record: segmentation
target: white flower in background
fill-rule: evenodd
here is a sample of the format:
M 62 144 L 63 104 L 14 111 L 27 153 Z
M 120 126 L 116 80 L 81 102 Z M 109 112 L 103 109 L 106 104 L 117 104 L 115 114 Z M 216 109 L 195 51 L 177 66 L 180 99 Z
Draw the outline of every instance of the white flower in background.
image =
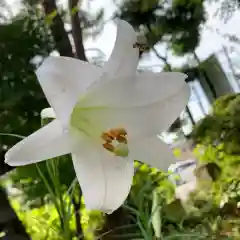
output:
M 189 89 L 185 81 L 186 75 L 179 73 L 153 73 L 149 72 L 137 73 L 140 43 L 137 42 L 136 34 L 131 26 L 123 21 L 119 21 L 115 46 L 108 62 L 101 68 L 79 60 L 62 57 L 50 57 L 45 60 L 36 73 L 42 88 L 50 104 L 54 111 L 52 116 L 56 114 L 56 119 L 17 144 L 8 151 L 5 157 L 6 163 L 13 166 L 24 165 L 34 163 L 65 154 L 71 153 L 73 162 L 78 179 L 82 189 L 86 207 L 90 209 L 98 209 L 110 214 L 124 202 L 129 192 L 134 174 L 134 158 L 165 171 L 174 160 L 172 153 L 168 147 L 158 139 L 157 135 L 168 128 L 180 114 L 189 99 Z

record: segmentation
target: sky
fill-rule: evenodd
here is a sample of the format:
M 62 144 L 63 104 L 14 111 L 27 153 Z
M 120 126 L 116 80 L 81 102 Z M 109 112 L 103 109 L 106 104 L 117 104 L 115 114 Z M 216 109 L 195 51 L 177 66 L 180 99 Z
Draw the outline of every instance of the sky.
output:
M 214 13 L 219 4 L 208 4 L 207 6 L 208 20 L 205 26 L 221 29 L 221 33 L 234 33 L 240 35 L 240 28 L 236 28 L 236 25 L 239 24 L 240 18 L 240 13 L 235 13 L 231 20 L 230 19 L 226 25 L 220 18 L 214 17 Z M 227 43 L 219 35 L 207 29 L 205 29 L 202 34 L 201 44 L 196 50 L 198 55 L 201 59 L 205 59 L 213 52 L 219 51 L 224 43 Z M 95 40 L 88 40 L 84 47 L 100 46 L 104 53 L 108 54 L 108 57 L 114 44 L 116 28 L 113 22 L 108 22 L 105 26 L 104 30 L 97 41 Z M 113 0 L 93 0 L 91 4 L 87 4 L 88 0 L 84 0 L 83 3 L 83 7 L 89 11 L 94 12 L 101 7 L 104 7 L 105 11 L 105 20 L 109 19 L 116 8 L 113 3 Z M 178 65 L 180 61 L 178 58 L 171 57 L 171 63 Z M 151 63 L 153 60 L 151 55 L 151 57 Z
M 103 7 L 105 12 L 105 19 L 106 23 L 104 29 L 100 35 L 96 38 L 89 38 L 84 42 L 85 49 L 94 48 L 99 48 L 108 58 L 110 54 L 114 45 L 116 34 L 116 27 L 113 21 L 108 21 L 111 17 L 116 8 L 113 0 L 82 0 L 82 4 L 81 7 L 91 13 L 95 14 L 99 8 Z M 216 33 L 208 29 L 205 29 L 202 31 L 201 42 L 199 46 L 196 50 L 198 57 L 202 60 L 206 59 L 211 53 L 221 51 L 223 45 L 229 45 L 228 41 L 225 40 Z M 209 27 L 220 29 L 222 33 L 230 33 L 240 35 L 240 28 L 236 28 L 240 21 L 240 12 L 235 13 L 233 17 L 225 24 L 224 21 L 214 15 L 215 10 L 219 7 L 219 3 L 215 4 L 206 4 L 206 7 L 208 16 L 208 20 L 205 25 Z M 150 57 L 146 55 L 146 58 L 139 64 L 142 66 L 162 65 L 161 61 L 152 53 L 150 53 Z M 174 57 L 170 53 L 169 60 L 173 66 L 178 66 L 182 64 L 187 58 L 180 58 Z M 20 0 L 6 0 L 12 7 L 13 12 L 16 12 L 18 9 Z M 58 0 L 59 3 L 67 8 L 67 0 Z M 163 52 L 164 48 L 158 45 L 159 53 Z
M 94 14 L 97 10 L 103 7 L 105 12 L 105 17 L 106 23 L 103 32 L 95 39 L 89 38 L 84 44 L 86 49 L 91 48 L 99 48 L 105 53 L 108 58 L 114 45 L 116 34 L 116 27 L 113 21 L 108 21 L 111 17 L 116 8 L 115 4 L 112 2 L 120 0 L 82 0 L 82 4 L 81 7 L 89 12 Z M 240 13 L 236 12 L 230 20 L 226 23 L 218 17 L 214 16 L 214 13 L 219 6 L 219 2 L 214 4 L 205 4 L 207 11 L 208 19 L 205 25 L 209 27 L 220 29 L 222 33 L 230 33 L 240 35 L 240 28 L 236 28 L 240 21 Z M 223 45 L 229 43 L 222 38 L 216 33 L 208 29 L 204 29 L 202 33 L 201 42 L 199 46 L 196 51 L 198 55 L 201 60 L 206 59 L 211 53 L 220 51 Z M 157 64 L 161 64 L 159 60 L 151 53 L 151 64 L 148 59 L 147 59 L 141 63 L 144 66 L 150 66 L 153 62 Z M 6 0 L 12 7 L 13 12 L 17 12 L 19 5 L 20 0 Z M 183 61 L 187 59 L 180 59 L 170 55 L 170 61 L 172 64 L 177 66 L 182 64 L 182 60 Z M 65 7 L 67 7 L 67 0 L 58 0 L 59 3 Z M 159 45 L 159 51 L 161 52 L 163 50 Z
M 232 74 L 225 57 L 222 52 L 223 46 L 228 46 L 233 45 L 213 31 L 208 28 L 219 29 L 223 33 L 236 34 L 234 35 L 240 36 L 240 28 L 235 27 L 240 23 L 240 13 L 236 12 L 226 24 L 220 17 L 215 16 L 214 13 L 219 6 L 219 2 L 214 4 L 206 4 L 208 19 L 203 29 L 200 43 L 196 50 L 198 57 L 203 60 L 210 56 L 213 52 L 217 54 L 222 65 L 222 66 L 231 80 L 232 78 Z M 114 45 L 116 34 L 116 27 L 113 21 L 109 21 L 116 8 L 113 0 L 82 0 L 82 8 L 93 14 L 97 12 L 97 10 L 103 7 L 105 12 L 105 19 L 106 23 L 102 32 L 97 38 L 93 38 L 89 37 L 84 43 L 85 50 L 97 48 L 101 50 L 105 55 L 107 60 L 112 50 Z M 155 55 L 154 53 L 150 52 L 141 60 L 139 65 L 143 67 L 158 66 L 153 69 L 161 72 L 162 63 Z M 194 119 L 198 120 L 204 116 L 203 112 L 197 102 L 196 95 L 192 94 L 189 104 L 189 107 L 193 114 Z M 203 103 L 206 113 L 211 108 L 199 84 L 195 82 L 191 86 L 198 94 Z M 180 66 L 189 59 L 185 58 L 178 58 L 169 53 L 168 55 L 170 63 L 174 66 Z M 13 12 L 17 12 L 19 8 L 19 0 L 7 0 L 8 3 L 11 4 Z M 57 2 L 67 8 L 67 0 L 60 0 Z M 164 52 L 164 47 L 158 44 L 157 49 L 159 53 Z

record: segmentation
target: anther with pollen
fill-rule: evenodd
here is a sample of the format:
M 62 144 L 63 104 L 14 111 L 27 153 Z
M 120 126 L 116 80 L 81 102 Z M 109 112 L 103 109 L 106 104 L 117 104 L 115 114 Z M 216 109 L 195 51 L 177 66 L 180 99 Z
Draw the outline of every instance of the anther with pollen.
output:
M 126 136 L 127 134 L 126 130 L 122 128 L 118 128 L 114 129 L 110 129 L 109 134 L 115 138 L 116 138 L 116 137 L 121 135 L 122 136 Z
M 101 137 L 102 139 L 108 143 L 111 143 L 114 139 L 114 137 L 108 133 L 104 132 Z
M 119 143 L 123 143 L 127 144 L 127 141 L 126 136 L 120 135 L 116 137 L 116 139 Z
M 110 129 L 108 132 L 104 132 L 101 136 L 101 137 L 104 141 L 104 143 L 102 145 L 105 149 L 116 154 L 117 156 L 121 156 L 125 157 L 128 155 L 127 138 L 127 132 L 125 129 L 121 128 L 114 128 L 116 129 Z
M 105 143 L 104 142 L 103 147 L 111 152 L 114 152 L 114 148 L 115 149 L 113 145 L 109 143 Z

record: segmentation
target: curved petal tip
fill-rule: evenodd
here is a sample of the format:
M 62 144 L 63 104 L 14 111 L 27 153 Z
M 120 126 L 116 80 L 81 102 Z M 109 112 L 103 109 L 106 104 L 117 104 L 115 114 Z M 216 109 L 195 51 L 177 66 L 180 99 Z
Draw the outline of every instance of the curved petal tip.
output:
M 133 29 L 131 25 L 131 23 L 130 25 L 127 21 L 120 19 L 116 19 L 114 20 L 115 24 L 117 24 L 118 27 L 131 27 Z
M 11 162 L 11 151 L 9 154 L 9 150 L 5 155 L 4 159 L 5 157 L 4 162 L 10 166 L 15 166 L 14 163 Z

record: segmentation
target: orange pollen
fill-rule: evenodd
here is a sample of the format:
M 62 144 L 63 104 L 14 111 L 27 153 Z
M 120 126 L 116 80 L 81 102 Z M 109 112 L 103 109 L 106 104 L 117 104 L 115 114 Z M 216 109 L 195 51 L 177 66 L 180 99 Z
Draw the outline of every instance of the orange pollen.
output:
M 101 137 L 103 140 L 109 143 L 111 143 L 114 139 L 114 137 L 108 133 L 103 133 Z
M 116 128 L 114 129 L 110 129 L 109 132 L 104 132 L 102 133 L 101 138 L 104 140 L 103 147 L 108 150 L 112 152 L 113 152 L 115 148 L 113 144 L 111 143 L 115 140 L 119 143 L 123 143 L 127 144 L 127 131 L 125 129 L 121 128 Z
M 118 135 L 116 138 L 117 141 L 121 143 L 126 143 L 127 145 L 127 140 L 125 136 L 121 135 Z
M 111 135 L 115 138 L 120 135 L 126 136 L 127 134 L 126 130 L 122 128 L 115 128 L 117 129 L 112 129 L 109 131 L 110 135 Z
M 103 146 L 104 148 L 112 152 L 114 152 L 114 146 L 112 144 L 108 143 L 104 143 Z

